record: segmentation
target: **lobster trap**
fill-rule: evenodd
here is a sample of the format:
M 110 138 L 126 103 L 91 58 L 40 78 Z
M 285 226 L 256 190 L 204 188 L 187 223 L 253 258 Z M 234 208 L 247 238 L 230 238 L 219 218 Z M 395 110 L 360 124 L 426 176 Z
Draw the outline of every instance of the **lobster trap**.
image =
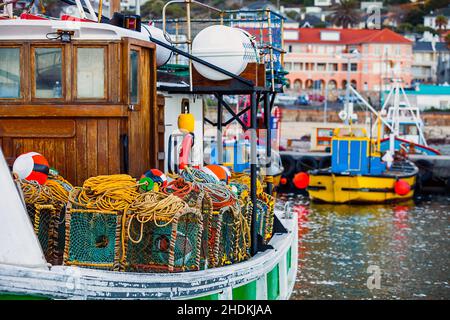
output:
M 212 200 L 208 193 L 197 190 L 193 190 L 183 197 L 183 201 L 187 203 L 189 207 L 198 209 L 201 213 L 203 221 L 203 227 L 201 239 L 200 256 L 200 269 L 205 269 L 217 266 L 218 262 L 221 232 L 222 216 L 215 211 L 213 211 L 213 205 Z
M 123 213 L 118 211 L 112 211 L 88 209 L 80 205 L 69 203 L 67 207 L 65 219 L 66 230 L 66 234 L 64 254 L 64 265 L 72 265 L 117 271 L 121 270 L 121 245 L 122 221 Z
M 26 204 L 27 211 L 31 220 L 34 230 L 37 236 L 47 262 L 51 263 L 53 265 L 61 265 L 63 260 L 64 240 L 65 236 L 64 215 L 64 206 L 56 206 L 52 204 L 41 204 L 35 203 L 35 204 Z
M 261 193 L 258 198 L 256 202 L 256 226 L 258 234 L 262 237 L 263 244 L 267 244 L 271 238 L 273 234 L 274 214 L 274 204 L 275 202 L 273 197 L 265 193 Z M 248 201 L 246 208 L 246 213 L 245 215 L 248 222 L 250 223 L 251 217 L 251 213 L 253 209 L 253 205 L 251 201 Z
M 219 211 L 222 218 L 222 223 L 220 228 L 221 232 L 219 250 L 219 266 L 221 266 L 236 263 L 247 259 L 250 255 L 250 232 L 249 225 L 247 221 L 240 211 L 232 207 L 225 207 Z
M 64 222 L 67 199 L 64 193 L 68 193 L 72 186 L 63 179 L 59 180 L 61 178 L 51 176 L 48 181 L 48 185 L 40 185 L 34 181 L 18 180 L 17 182 L 22 192 L 26 210 L 43 251 L 46 261 L 54 265 L 62 265 L 65 240 L 65 226 Z M 60 190 L 54 189 L 56 185 Z
M 130 214 L 127 219 L 126 226 L 126 244 L 125 255 L 126 267 L 128 271 L 141 272 L 171 272 L 195 270 L 200 270 L 200 261 L 201 243 L 203 227 L 202 216 L 199 210 L 192 208 L 188 208 L 178 213 L 171 219 L 167 219 L 159 218 L 145 222 L 139 219 L 138 214 Z

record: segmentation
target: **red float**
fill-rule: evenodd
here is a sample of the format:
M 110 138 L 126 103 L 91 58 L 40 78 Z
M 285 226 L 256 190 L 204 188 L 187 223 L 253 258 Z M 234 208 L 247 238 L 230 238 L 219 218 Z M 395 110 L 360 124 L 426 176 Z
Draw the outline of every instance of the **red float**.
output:
M 397 180 L 394 185 L 394 189 L 395 193 L 401 196 L 407 195 L 411 190 L 411 186 L 404 180 Z
M 299 172 L 301 173 L 297 173 L 294 177 L 293 182 L 296 188 L 301 189 L 305 189 L 309 184 L 309 176 L 308 174 L 304 172 Z

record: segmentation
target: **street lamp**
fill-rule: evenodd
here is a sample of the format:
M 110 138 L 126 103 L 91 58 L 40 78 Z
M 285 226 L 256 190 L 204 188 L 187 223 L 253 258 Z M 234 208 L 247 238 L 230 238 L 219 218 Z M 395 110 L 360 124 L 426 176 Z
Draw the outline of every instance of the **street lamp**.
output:
M 352 59 L 356 59 L 359 58 L 360 54 L 358 50 L 354 49 L 348 54 L 342 56 L 338 55 L 335 56 L 338 58 L 345 58 L 347 61 L 347 79 L 345 97 L 344 106 L 344 110 L 347 116 L 346 116 L 345 120 L 345 124 L 348 125 L 348 120 L 351 115 L 349 111 L 349 107 L 350 101 L 349 97 L 350 93 L 349 84 L 350 86 L 350 63 Z

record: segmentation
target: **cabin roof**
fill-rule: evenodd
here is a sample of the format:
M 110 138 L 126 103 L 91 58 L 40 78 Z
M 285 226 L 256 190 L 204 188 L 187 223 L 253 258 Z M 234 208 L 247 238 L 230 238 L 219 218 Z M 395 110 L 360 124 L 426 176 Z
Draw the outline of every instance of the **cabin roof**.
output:
M 50 20 L 36 20 L 14 19 L 8 19 L 4 20 L 0 20 L 0 40 L 48 40 L 45 35 L 61 30 L 74 31 L 75 33 L 72 39 L 77 40 L 119 40 L 126 37 L 142 40 L 149 41 L 149 35 L 145 29 L 139 32 L 118 27 L 113 25 L 102 23 L 72 21 Z

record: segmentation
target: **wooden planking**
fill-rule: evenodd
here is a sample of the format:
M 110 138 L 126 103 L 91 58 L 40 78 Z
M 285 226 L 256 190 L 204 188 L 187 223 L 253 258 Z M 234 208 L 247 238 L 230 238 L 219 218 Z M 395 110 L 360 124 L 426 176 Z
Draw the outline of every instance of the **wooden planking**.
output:
M 97 121 L 93 119 L 88 119 L 87 122 L 86 133 L 87 137 L 86 150 L 88 166 L 87 167 L 87 171 L 88 177 L 96 176 L 98 171 L 97 161 L 98 145 L 98 130 Z
M 108 119 L 108 130 L 109 152 L 108 173 L 120 173 L 120 161 L 121 157 L 120 148 L 120 119 Z
M 109 163 L 108 160 L 110 156 L 108 150 L 109 150 L 108 127 L 108 119 L 99 119 L 97 122 L 97 152 L 98 150 L 97 159 L 97 174 L 102 175 L 108 174 Z M 112 158 L 111 161 L 115 161 Z
M 226 80 L 218 81 L 211 80 L 204 77 L 193 67 L 192 74 L 194 86 L 199 87 L 239 87 L 246 86 L 242 84 L 242 83 L 235 79 L 230 79 Z M 255 86 L 265 87 L 265 68 L 264 64 L 249 63 L 245 69 L 239 76 L 245 79 L 252 81 Z
M 45 104 L 39 105 L 16 105 L 10 104 L 8 105 L 0 105 L 0 118 L 17 117 L 96 117 L 126 117 L 128 113 L 127 107 L 122 105 L 98 104 L 94 105 L 92 104 L 74 105 L 76 104 L 68 105 L 49 105 Z
M 76 139 L 64 139 L 65 149 L 65 155 L 64 153 L 65 161 L 65 169 L 56 168 L 68 181 L 72 183 L 76 183 L 77 171 L 77 165 L 78 161 L 77 156 L 77 151 Z
M 0 119 L 0 136 L 7 137 L 28 137 L 55 138 L 59 137 L 64 138 L 73 137 L 75 134 L 75 122 L 72 120 L 62 120 L 40 119 Z
M 88 178 L 87 165 L 87 154 L 86 150 L 87 140 L 87 119 L 81 119 L 77 121 L 77 125 L 76 144 L 77 148 L 75 149 L 76 167 L 76 179 L 75 183 L 80 184 Z

